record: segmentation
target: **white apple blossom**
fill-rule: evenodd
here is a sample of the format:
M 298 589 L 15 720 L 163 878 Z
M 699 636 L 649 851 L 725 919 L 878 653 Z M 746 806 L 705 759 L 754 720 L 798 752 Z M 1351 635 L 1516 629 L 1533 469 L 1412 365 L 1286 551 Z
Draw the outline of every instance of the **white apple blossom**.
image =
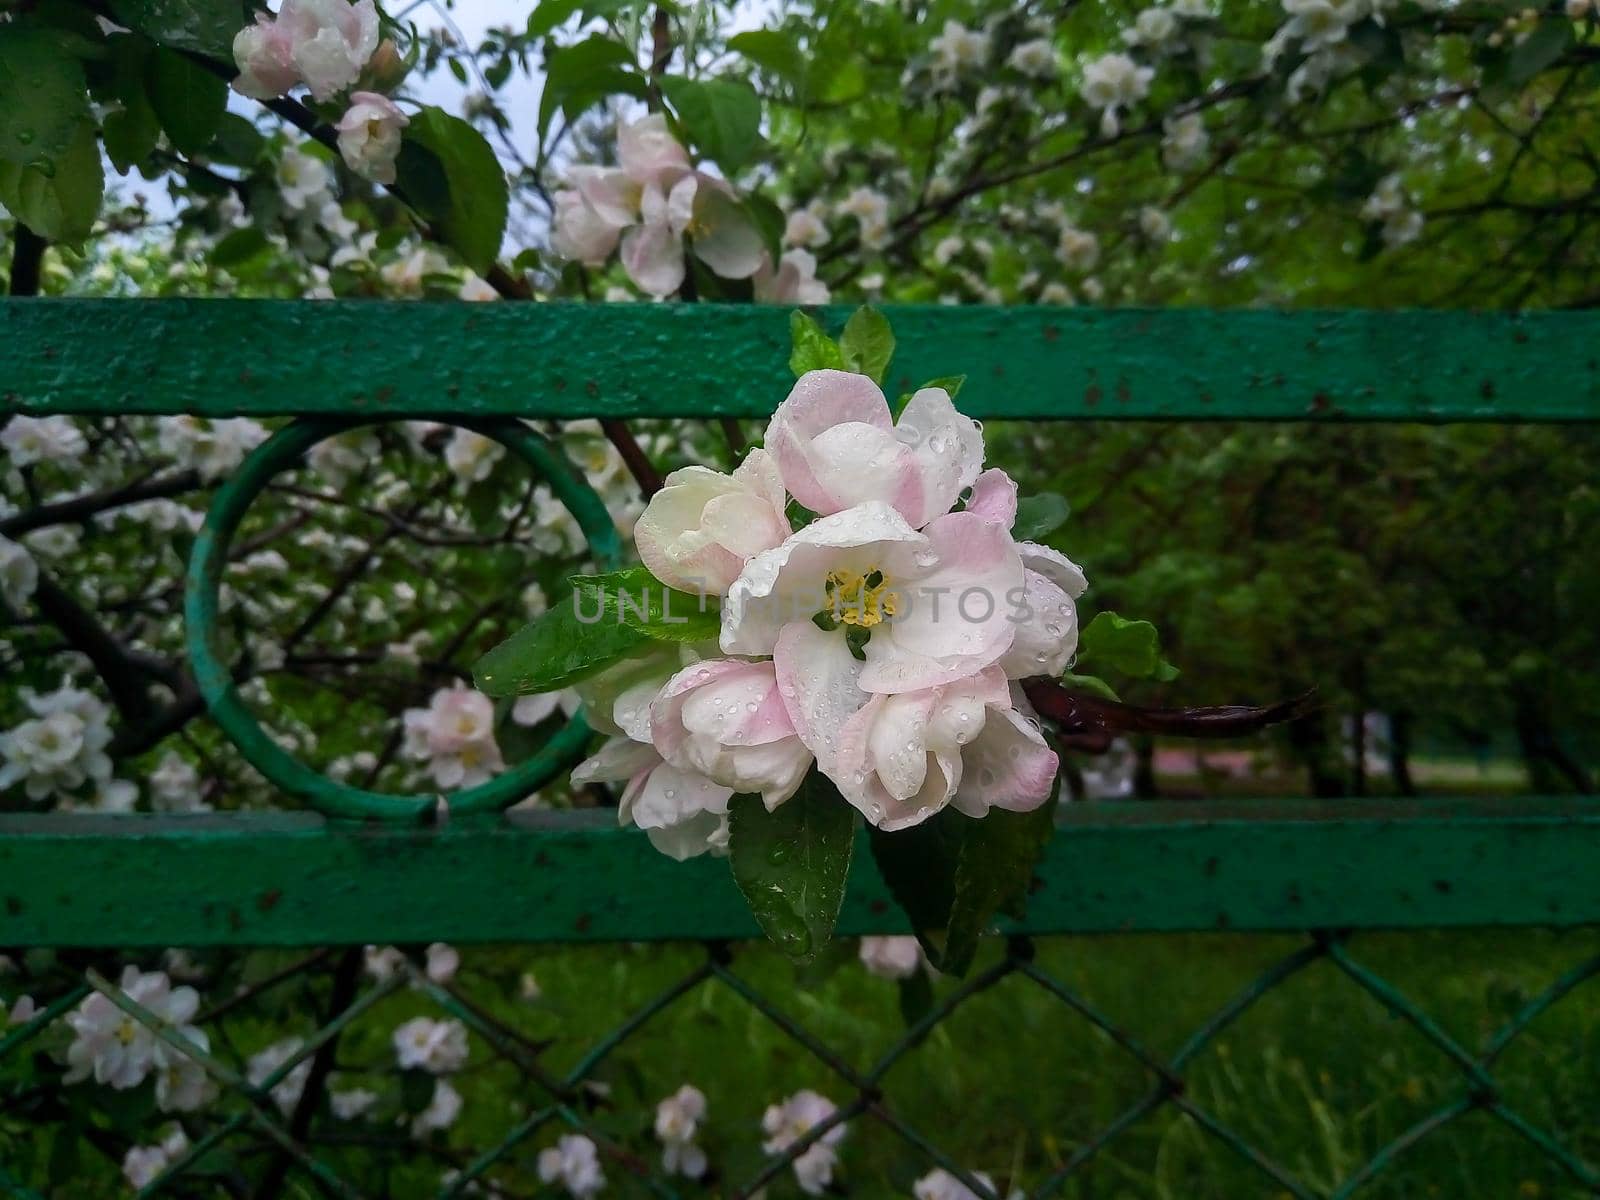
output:
M 411 1122 L 410 1130 L 413 1137 L 424 1138 L 431 1132 L 444 1130 L 453 1125 L 461 1112 L 463 1101 L 459 1093 L 445 1078 L 436 1079 L 429 1103 Z
M 813 305 L 827 303 L 830 297 L 830 291 L 826 284 L 816 278 L 816 259 L 810 252 L 797 248 L 788 250 L 781 255 L 777 269 L 773 269 L 769 259 L 765 259 L 752 280 L 755 301 L 762 303 Z
M 158 1107 L 164 1112 L 194 1112 L 206 1107 L 216 1099 L 219 1093 L 218 1085 L 199 1061 L 176 1047 L 162 1041 L 156 1044 L 153 1055 L 153 1067 L 156 1079 L 155 1093 Z M 204 1031 L 184 1024 L 176 1030 L 203 1053 L 210 1053 L 209 1037 Z
M 459 299 L 473 303 L 498 301 L 501 297 L 492 285 L 476 274 L 471 274 L 461 285 L 457 294 Z
M 34 417 L 16 414 L 0 428 L 0 445 L 15 467 L 23 467 L 38 463 L 74 463 L 87 451 L 87 439 L 71 418 L 61 415 Z
M 404 1023 L 394 1030 L 392 1037 L 398 1063 L 402 1069 L 420 1069 L 436 1075 L 457 1071 L 466 1063 L 469 1052 L 466 1027 L 456 1020 L 440 1020 L 419 1016 Z
M 452 474 L 462 483 L 468 485 L 486 480 L 505 453 L 505 448 L 496 440 L 465 428 L 456 428 L 445 450 L 445 462 Z
M 424 957 L 426 975 L 432 982 L 443 985 L 450 982 L 455 976 L 460 964 L 459 952 L 453 947 L 443 942 L 431 943 L 426 949 Z
M 168 812 L 192 812 L 209 810 L 210 806 L 202 799 L 200 774 L 189 762 L 175 751 L 167 750 L 155 769 L 147 777 L 153 810 Z
M 908 935 L 870 936 L 861 938 L 858 953 L 859 959 L 868 972 L 877 977 L 893 980 L 903 980 L 916 975 L 923 965 L 923 952 L 916 938 Z
M 692 1085 L 687 1083 L 658 1103 L 654 1123 L 655 1135 L 663 1143 L 662 1164 L 666 1172 L 696 1179 L 704 1174 L 708 1165 L 705 1153 L 696 1143 L 699 1125 L 706 1115 L 705 1095 Z
M 710 660 L 691 665 L 674 676 L 657 695 L 650 705 L 651 737 L 656 750 L 672 767 L 695 772 L 738 793 L 760 793 L 769 812 L 795 794 L 814 758 L 798 737 L 777 686 L 775 665 L 770 661 Z
M 1138 214 L 1138 221 L 1141 232 L 1152 242 L 1165 242 L 1171 237 L 1172 231 L 1171 219 L 1166 212 L 1153 206 L 1142 206 Z
M 1009 67 L 1033 78 L 1047 78 L 1055 74 L 1057 65 L 1055 47 L 1048 38 L 1040 38 L 1017 44 L 1006 60 Z M 987 107 L 980 96 L 977 110 L 981 114 Z
M 821 216 L 810 208 L 800 208 L 790 213 L 786 220 L 783 242 L 789 246 L 805 248 L 815 248 L 825 243 L 828 239 L 828 231 Z
M 0 1024 L 7 1027 L 22 1025 L 34 1019 L 38 1011 L 35 1001 L 29 995 L 22 995 L 11 1005 L 9 1013 Z M 0 1013 L 6 1009 L 4 1003 L 0 1002 Z
M 283 95 L 300 82 L 299 72 L 294 63 L 292 38 L 288 29 L 269 14 L 258 12 L 254 23 L 240 30 L 232 42 L 233 57 L 240 73 L 233 81 L 232 87 L 241 94 L 255 99 L 266 100 Z
M 133 1188 L 144 1188 L 161 1175 L 171 1164 L 182 1157 L 189 1149 L 189 1140 L 181 1128 L 175 1127 L 159 1143 L 147 1146 L 133 1146 L 125 1153 L 121 1168 L 124 1177 Z
M 379 39 L 379 17 L 373 0 L 288 0 L 284 0 L 275 22 L 287 32 L 294 67 L 316 101 L 325 102 L 354 83 L 377 48 Z
M 266 440 L 268 433 L 258 422 L 247 418 L 209 419 L 190 415 L 163 416 L 157 419 L 158 443 L 162 451 L 172 457 L 179 466 L 195 469 L 205 482 L 214 482 L 233 472 L 249 452 Z
M 818 1093 L 808 1089 L 797 1092 L 780 1103 L 768 1107 L 763 1116 L 762 1127 L 767 1137 L 762 1147 L 767 1154 L 783 1154 L 816 1126 L 832 1118 L 837 1111 L 837 1105 Z M 821 1195 L 831 1182 L 837 1159 L 837 1148 L 847 1132 L 844 1122 L 832 1126 L 795 1159 L 792 1166 L 801 1190 L 810 1195 Z
M 1169 117 L 1163 122 L 1162 155 L 1164 164 L 1170 169 L 1177 171 L 1189 170 L 1202 164 L 1209 149 L 1209 135 L 1201 115 L 1197 113 L 1188 113 L 1174 117 Z
M 246 1078 L 253 1087 L 261 1088 L 271 1076 L 302 1051 L 304 1044 L 299 1037 L 290 1037 L 271 1044 L 247 1059 Z M 281 1113 L 287 1117 L 293 1113 L 299 1101 L 312 1068 L 312 1055 L 302 1058 L 271 1090 L 270 1097 Z
M 90 693 L 65 684 L 55 692 L 40 694 L 23 689 L 22 696 L 34 717 L 0 733 L 0 791 L 20 783 L 31 800 L 42 800 L 54 793 L 69 793 L 92 781 L 98 785 L 111 779 L 112 763 L 105 750 L 112 738 L 109 709 Z
M 1122 39 L 1130 45 L 1147 47 L 1156 50 L 1166 47 L 1179 33 L 1179 23 L 1173 9 L 1158 6 L 1144 9 L 1137 16 L 1133 27 L 1122 32 Z
M 362 1088 L 347 1089 L 330 1091 L 329 1096 L 330 1107 L 335 1116 L 342 1120 L 357 1120 L 370 1111 L 380 1098 L 376 1092 Z
M 404 953 L 394 946 L 367 945 L 364 949 L 364 969 L 377 983 L 384 983 L 388 981 L 405 966 L 406 960 Z
M 583 699 L 585 718 L 597 732 L 608 735 L 608 742 L 571 772 L 574 784 L 605 782 L 626 784 L 618 803 L 618 823 L 632 823 L 645 831 L 655 849 L 680 861 L 707 852 L 726 852 L 728 824 L 727 807 L 734 789 L 713 782 L 697 771 L 667 765 L 652 743 L 651 704 L 682 664 L 679 654 L 659 646 L 621 661 L 576 686 Z
M 541 1180 L 549 1185 L 559 1183 L 575 1200 L 586 1200 L 604 1190 L 605 1180 L 598 1158 L 597 1148 L 591 1139 L 580 1134 L 563 1134 L 554 1146 L 543 1149 L 538 1156 L 538 1171 Z
M 1423 214 L 1413 209 L 1398 174 L 1390 174 L 1382 179 L 1362 205 L 1361 215 L 1364 220 L 1382 223 L 1382 236 L 1385 244 L 1392 248 L 1407 244 L 1420 236 L 1424 223 Z
M 319 211 L 328 201 L 332 176 L 323 158 L 288 147 L 279 157 L 276 169 L 276 178 L 286 207 L 293 211 Z
M 358 175 L 381 184 L 393 184 L 396 177 L 396 161 L 401 145 L 403 128 L 409 124 L 409 119 L 390 98 L 377 93 L 358 91 L 351 94 L 349 106 L 336 125 L 338 146 L 345 164 Z
M 560 256 L 597 266 L 603 263 L 620 241 L 622 264 L 630 279 L 644 291 L 659 298 L 676 292 L 686 276 L 684 242 L 717 276 L 746 279 L 759 269 L 765 252 L 759 230 L 726 181 L 693 169 L 686 150 L 673 138 L 661 114 L 651 114 L 617 128 L 619 167 L 578 166 L 568 172 L 573 187 L 556 194 L 552 245 Z
M 915 1182 L 913 1186 L 913 1197 L 917 1200 L 979 1200 L 978 1195 L 943 1168 L 936 1168 Z M 991 1176 L 984 1172 L 970 1172 L 971 1176 L 984 1185 L 990 1194 L 999 1195 Z
M 696 465 L 671 472 L 635 524 L 634 539 L 641 559 L 655 577 L 669 587 L 693 594 L 722 595 L 753 555 L 781 544 L 793 531 L 785 512 L 786 496 L 776 461 L 765 449 L 753 449 L 730 476 Z
M 1071 269 L 1080 272 L 1092 270 L 1098 262 L 1100 250 L 1098 240 L 1094 234 L 1069 225 L 1060 232 L 1057 248 L 1057 259 Z
M 768 423 L 764 443 L 776 462 L 785 489 L 812 512 L 828 516 L 872 500 L 889 504 L 916 529 L 950 510 L 962 489 L 974 483 L 983 459 L 983 439 L 976 423 L 956 410 L 947 393 L 938 387 L 917 390 L 896 421 L 879 387 L 865 376 L 834 370 L 816 370 L 801 377 Z
M 309 450 L 306 455 L 307 463 L 325 483 L 336 489 L 342 488 L 378 457 L 381 451 L 381 444 L 375 433 L 366 429 L 357 429 L 338 434 L 323 440 Z
M 437 690 L 426 709 L 407 709 L 403 715 L 406 754 L 415 760 L 426 763 L 429 772 L 440 788 L 469 788 L 487 781 L 506 767 L 494 735 L 494 706 L 488 697 L 460 686 Z
M 936 78 L 949 82 L 956 77 L 985 66 L 990 54 L 990 37 L 985 33 L 969 29 L 958 21 L 946 20 L 942 32 L 928 42 Z
M 1104 136 L 1114 137 L 1120 129 L 1118 117 L 1121 111 L 1137 103 L 1147 95 L 1154 72 L 1153 68 L 1140 65 L 1126 54 L 1114 52 L 1106 54 L 1086 64 L 1083 69 L 1082 95 L 1087 104 L 1102 111 L 1101 129 Z
M 38 571 L 36 562 L 26 547 L 0 534 L 0 602 L 14 610 L 20 611 L 34 593 L 38 580 Z
M 93 1077 L 96 1082 L 120 1091 L 138 1087 L 154 1069 L 165 1071 L 182 1053 L 158 1040 L 153 1030 L 131 1016 L 98 991 L 85 998 L 65 1019 L 75 1035 L 66 1052 L 68 1070 L 63 1080 L 69 1084 Z M 199 995 L 190 987 L 172 988 L 168 976 L 161 972 L 141 973 L 135 965 L 126 967 L 119 982 L 119 991 L 183 1036 L 205 1048 L 205 1035 L 190 1024 L 198 1009 Z M 157 1091 L 164 1107 L 185 1107 L 180 1102 L 198 1098 L 195 1090 L 180 1084 L 178 1090 Z
M 1041 288 L 1039 296 L 1039 303 L 1068 306 L 1075 303 L 1075 299 L 1070 289 L 1064 284 L 1058 281 L 1052 281 Z

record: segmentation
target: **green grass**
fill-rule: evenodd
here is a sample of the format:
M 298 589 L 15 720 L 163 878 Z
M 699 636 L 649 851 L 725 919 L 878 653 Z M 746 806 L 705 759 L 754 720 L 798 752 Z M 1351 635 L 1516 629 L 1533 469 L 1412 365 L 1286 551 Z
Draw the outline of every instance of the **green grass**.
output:
M 1318 961 L 1264 997 L 1187 1070 L 1188 1097 L 1318 1191 L 1331 1189 L 1424 1115 L 1462 1093 L 1461 1075 L 1451 1061 L 1325 961 Z M 888 1073 L 884 1101 L 964 1166 L 989 1172 L 1006 1185 L 1034 1186 L 1146 1091 L 1154 1080 L 1126 1051 L 1029 980 L 1014 976 L 966 1003 Z M 852 1089 L 730 990 L 714 981 L 679 999 L 622 1047 L 595 1075 L 610 1089 L 591 1114 L 596 1125 L 621 1145 L 653 1158 L 648 1126 L 655 1101 L 688 1080 L 707 1093 L 710 1109 L 705 1145 L 720 1173 L 709 1193 L 749 1179 L 761 1166 L 759 1119 L 765 1105 L 803 1086 L 846 1101 Z M 1263 970 L 1304 943 L 1294 938 L 1199 936 L 1053 939 L 1040 947 L 1038 962 L 1159 1056 L 1169 1056 L 1213 1013 Z M 1367 935 L 1352 943 L 1353 953 L 1425 1008 L 1447 1033 L 1475 1052 L 1530 996 L 1600 947 L 1600 937 L 1517 933 Z M 518 957 L 537 974 L 545 995 L 536 1005 L 500 999 L 494 1009 L 536 1039 L 551 1039 L 548 1064 L 566 1069 L 616 1022 L 701 961 L 696 947 L 619 946 L 605 949 L 550 949 Z M 1273 1182 L 1181 1113 L 1165 1107 L 1115 1138 L 1061 1194 L 1080 1199 L 1234 1200 L 1283 1194 Z M 1543 1015 L 1506 1053 L 1498 1066 L 1507 1102 L 1592 1161 L 1600 1159 L 1600 994 L 1599 982 Z M 1557 1197 L 1587 1195 L 1529 1144 L 1483 1114 L 1471 1114 L 1410 1150 L 1360 1194 L 1372 1198 Z M 734 969 L 856 1070 L 866 1070 L 904 1032 L 896 985 L 872 977 L 849 960 L 818 986 L 800 987 L 793 969 L 764 947 L 741 948 Z M 904 1196 L 929 1163 L 887 1129 L 864 1119 L 855 1123 L 843 1149 L 843 1187 L 850 1196 Z M 455 1134 L 462 1143 L 494 1137 L 534 1096 L 509 1068 L 469 1080 L 469 1118 Z M 513 1191 L 528 1186 L 535 1152 L 553 1133 L 533 1139 L 500 1176 Z M 612 1168 L 613 1195 L 647 1194 Z M 786 1176 L 769 1195 L 800 1195 Z

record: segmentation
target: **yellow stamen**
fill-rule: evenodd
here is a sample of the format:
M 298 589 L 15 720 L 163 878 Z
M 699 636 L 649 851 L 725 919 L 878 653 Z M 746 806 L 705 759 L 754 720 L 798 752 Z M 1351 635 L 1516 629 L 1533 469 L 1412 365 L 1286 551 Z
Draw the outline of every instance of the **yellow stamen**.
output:
M 829 602 L 829 612 L 844 624 L 872 628 L 896 613 L 898 595 L 889 589 L 889 582 L 883 572 L 875 569 L 865 573 L 843 570 L 830 572 L 825 579 L 825 588 Z

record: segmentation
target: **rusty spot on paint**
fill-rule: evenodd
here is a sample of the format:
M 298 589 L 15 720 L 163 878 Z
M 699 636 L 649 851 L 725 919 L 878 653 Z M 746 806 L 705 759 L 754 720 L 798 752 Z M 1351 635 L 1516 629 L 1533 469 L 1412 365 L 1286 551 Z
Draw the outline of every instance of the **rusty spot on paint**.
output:
M 244 922 L 239 912 L 233 908 L 229 908 L 226 915 L 226 920 L 230 930 L 237 932 L 243 928 Z
M 1496 388 L 1492 379 L 1486 378 L 1481 382 L 1479 390 L 1480 394 L 1484 399 L 1492 399 L 1496 393 Z
M 253 375 L 249 368 L 245 368 L 240 370 L 237 377 L 240 385 L 245 386 L 250 386 L 253 381 Z
M 1449 894 L 1453 889 L 1453 884 L 1447 880 L 1436 880 L 1433 884 L 1434 889 L 1442 894 Z
M 377 403 L 381 405 L 390 403 L 394 395 L 394 389 L 388 385 L 384 385 L 377 390 L 375 397 Z
M 881 915 L 888 910 L 888 905 L 886 901 L 880 899 L 872 901 L 868 908 L 874 915 Z
M 1216 928 L 1225 929 L 1230 927 L 1232 923 L 1230 915 L 1226 911 L 1217 913 L 1215 921 Z
M 272 910 L 282 899 L 282 889 L 274 888 L 262 894 L 257 901 L 258 908 L 264 913 Z
M 591 398 L 597 398 L 600 394 L 600 388 L 597 381 L 591 380 L 586 382 L 585 387 L 585 393 Z
M 1052 343 L 1058 340 L 1060 335 L 1059 329 L 1055 325 L 1051 324 L 1043 327 L 1042 333 L 1045 340 Z
M 1220 865 L 1219 857 L 1211 856 L 1206 859 L 1203 869 L 1205 876 L 1210 877 L 1214 877 L 1217 875 Z
M 1131 399 L 1131 389 L 1126 379 L 1119 379 L 1116 385 L 1115 395 L 1118 402 L 1124 404 L 1128 403 Z
M 592 924 L 592 915 L 588 913 L 583 913 L 578 916 L 574 922 L 574 928 L 576 932 L 583 933 L 588 931 Z
M 1513 330 L 1512 338 L 1515 343 L 1522 344 L 1526 344 L 1530 339 L 1528 333 L 1524 330 L 1519 328 Z
M 552 382 L 552 387 L 557 393 L 561 393 L 565 391 L 568 385 L 564 378 L 560 377 L 556 377 Z
M 1313 414 L 1323 415 L 1329 412 L 1332 406 L 1331 398 L 1324 392 L 1318 391 L 1312 398 L 1310 409 Z
M 5 899 L 5 908 L 8 915 L 13 917 L 18 916 L 23 912 L 23 903 L 19 897 L 12 895 L 8 895 Z
M 996 363 L 993 368 L 993 373 L 995 377 L 1000 378 L 1004 377 L 1005 371 L 1003 365 Z
M 1285 899 L 1289 904 L 1299 906 L 1302 902 L 1302 896 L 1298 884 L 1292 882 L 1287 888 L 1285 894 Z
M 1102 394 L 1101 388 L 1096 384 L 1091 383 L 1085 390 L 1084 399 L 1085 406 L 1093 407 L 1097 405 L 1100 401 Z

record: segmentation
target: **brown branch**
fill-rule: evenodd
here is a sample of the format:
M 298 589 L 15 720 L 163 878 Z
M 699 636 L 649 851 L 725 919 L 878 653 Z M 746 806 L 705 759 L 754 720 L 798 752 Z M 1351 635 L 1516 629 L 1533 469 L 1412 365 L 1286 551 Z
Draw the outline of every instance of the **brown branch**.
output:
M 145 479 L 113 489 L 109 489 L 39 506 L 0 520 L 0 536 L 14 538 L 38 528 L 59 524 L 84 521 L 103 512 L 152 499 L 167 498 L 199 488 L 201 480 L 197 471 L 187 470 L 169 475 Z
M 663 487 L 662 477 L 638 443 L 624 421 L 614 418 L 600 420 L 601 427 L 618 451 L 638 484 L 646 501 Z
M 1063 735 L 1072 738 L 1090 738 L 1097 742 L 1105 735 L 1134 732 L 1207 739 L 1241 737 L 1278 724 L 1300 719 L 1319 708 L 1314 688 L 1287 700 L 1264 706 L 1235 705 L 1164 708 L 1131 705 L 1068 689 L 1052 679 L 1036 678 L 1023 681 L 1023 690 L 1038 711 L 1057 725 Z
M 47 246 L 47 242 L 19 220 L 15 224 L 9 291 L 12 297 L 36 296 L 39 290 L 43 254 Z
M 41 570 L 33 598 L 40 613 L 57 628 L 70 644 L 86 656 L 104 681 L 116 707 L 123 718 L 132 721 L 147 709 L 149 679 L 146 670 L 124 645 L 120 642 L 69 594 Z

